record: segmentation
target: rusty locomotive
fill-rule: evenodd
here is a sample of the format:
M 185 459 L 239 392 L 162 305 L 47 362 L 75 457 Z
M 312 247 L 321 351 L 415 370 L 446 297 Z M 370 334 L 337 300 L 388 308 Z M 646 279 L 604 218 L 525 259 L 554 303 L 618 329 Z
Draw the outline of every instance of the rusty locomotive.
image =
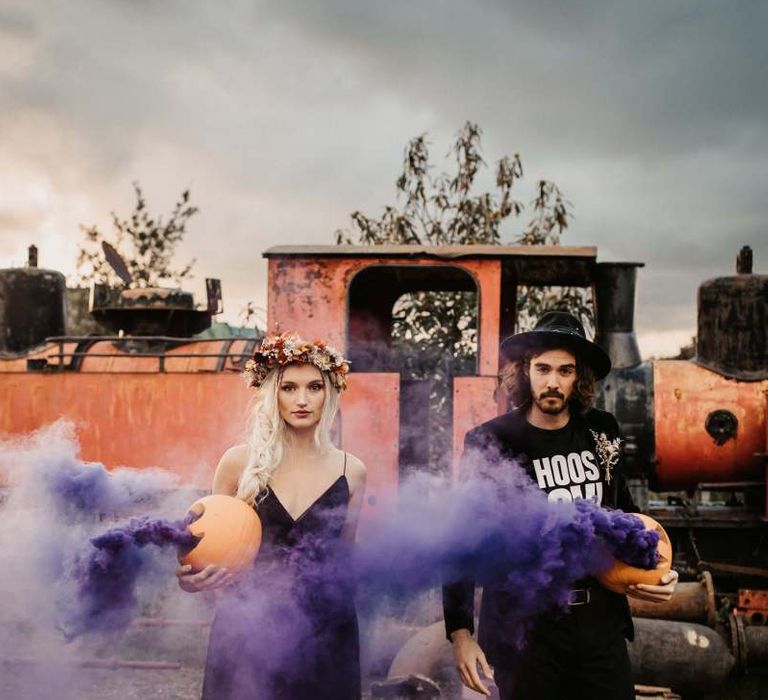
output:
M 403 294 L 426 291 L 470 292 L 477 303 L 477 350 L 473 365 L 451 375 L 450 453 L 457 458 L 467 429 L 504 411 L 504 400 L 497 390 L 500 339 L 516 330 L 518 315 L 516 304 L 518 286 L 572 286 L 592 289 L 596 313 L 596 341 L 610 353 L 614 367 L 598 388 L 598 404 L 615 414 L 622 428 L 636 501 L 666 526 L 675 543 L 676 566 L 687 578 L 675 603 L 666 610 L 635 608 L 635 615 L 657 617 L 646 622 L 644 664 L 669 670 L 651 677 L 670 686 L 679 681 L 669 662 L 649 661 L 658 640 L 679 634 L 698 635 L 699 661 L 692 666 L 690 684 L 711 683 L 735 667 L 768 667 L 768 518 L 766 485 L 768 442 L 768 275 L 754 274 L 749 248 L 739 254 L 736 274 L 704 282 L 699 289 L 696 355 L 692 359 L 641 361 L 634 329 L 635 281 L 640 263 L 598 263 L 596 248 L 556 246 L 284 246 L 268 249 L 267 325 L 270 331 L 295 329 L 306 337 L 323 337 L 344 350 L 353 363 L 348 392 L 343 399 L 338 428 L 339 443 L 369 464 L 369 486 L 361 524 L 375 517 L 379 496 L 395 488 L 406 469 L 419 468 L 427 459 L 423 440 L 409 439 L 409 425 L 430 426 L 429 407 L 424 387 L 403 375 L 392 342 L 392 310 Z M 0 434 L 17 436 L 65 417 L 76 425 L 83 458 L 113 466 L 163 467 L 206 489 L 219 454 L 240 437 L 249 394 L 237 374 L 256 343 L 255 337 L 201 338 L 193 335 L 206 327 L 218 309 L 214 297 L 206 310 L 195 309 L 189 294 L 128 289 L 117 299 L 91 299 L 93 315 L 112 329 L 113 335 L 67 335 L 64 276 L 33 267 L 0 271 Z M 667 627 L 686 620 L 687 630 Z

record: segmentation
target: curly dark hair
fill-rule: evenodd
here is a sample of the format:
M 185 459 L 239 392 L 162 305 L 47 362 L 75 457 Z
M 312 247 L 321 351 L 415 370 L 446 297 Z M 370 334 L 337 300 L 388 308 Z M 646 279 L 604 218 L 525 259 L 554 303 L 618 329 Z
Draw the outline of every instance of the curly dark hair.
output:
M 511 408 L 515 410 L 526 411 L 530 408 L 533 399 L 530 385 L 529 370 L 531 360 L 547 350 L 542 349 L 534 351 L 530 351 L 503 366 L 499 374 L 500 386 L 506 397 Z M 593 370 L 577 356 L 576 361 L 577 380 L 572 394 L 569 398 L 569 403 L 574 410 L 581 413 L 586 413 L 594 404 L 596 379 Z

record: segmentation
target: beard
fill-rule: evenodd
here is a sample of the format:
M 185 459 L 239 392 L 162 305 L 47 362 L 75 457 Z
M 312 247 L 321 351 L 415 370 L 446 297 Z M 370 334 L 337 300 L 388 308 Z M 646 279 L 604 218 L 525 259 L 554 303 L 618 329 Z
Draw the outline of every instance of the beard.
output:
M 562 413 L 567 407 L 567 403 L 564 396 L 561 394 L 544 394 L 533 399 L 540 412 L 551 415 L 556 415 Z

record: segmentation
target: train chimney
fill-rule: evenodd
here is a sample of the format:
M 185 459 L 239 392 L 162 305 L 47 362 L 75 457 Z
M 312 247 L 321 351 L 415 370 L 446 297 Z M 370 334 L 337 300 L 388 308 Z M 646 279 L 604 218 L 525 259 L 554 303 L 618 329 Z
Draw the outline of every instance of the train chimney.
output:
M 618 262 L 597 264 L 595 288 L 596 292 L 596 331 L 595 342 L 609 354 L 614 369 L 619 369 L 637 366 L 642 362 L 634 328 L 634 320 L 636 273 L 638 267 L 643 267 L 644 263 Z
M 743 246 L 737 256 L 737 274 L 752 274 L 753 270 L 753 253 L 750 246 Z
M 752 274 L 752 248 L 744 245 L 737 257 L 737 275 L 717 278 L 706 281 L 698 288 L 698 326 L 696 355 L 695 362 L 726 377 L 747 381 L 760 381 L 768 378 L 768 275 Z

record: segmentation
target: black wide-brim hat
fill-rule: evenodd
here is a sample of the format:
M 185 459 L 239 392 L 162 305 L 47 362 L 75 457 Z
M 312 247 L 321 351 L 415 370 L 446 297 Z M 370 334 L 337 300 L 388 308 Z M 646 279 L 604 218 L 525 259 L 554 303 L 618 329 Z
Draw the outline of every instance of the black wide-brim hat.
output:
M 518 359 L 526 353 L 563 348 L 572 352 L 592 369 L 597 379 L 603 379 L 611 370 L 611 359 L 601 347 L 587 339 L 583 326 L 579 319 L 570 313 L 559 311 L 551 311 L 542 315 L 532 330 L 512 335 L 501 342 L 501 352 L 509 359 L 513 361 Z

